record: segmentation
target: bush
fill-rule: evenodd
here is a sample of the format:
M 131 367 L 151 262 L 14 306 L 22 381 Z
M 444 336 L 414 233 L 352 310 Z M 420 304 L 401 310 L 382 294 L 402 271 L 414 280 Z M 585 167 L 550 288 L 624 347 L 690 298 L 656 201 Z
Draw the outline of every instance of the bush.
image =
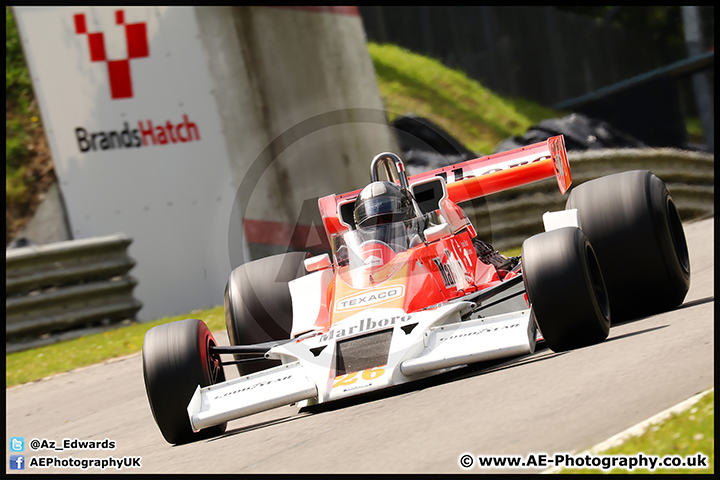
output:
M 31 79 L 25 61 L 20 39 L 17 30 L 12 13 L 9 7 L 6 7 L 6 102 L 16 103 L 23 109 L 28 109 L 33 95 Z

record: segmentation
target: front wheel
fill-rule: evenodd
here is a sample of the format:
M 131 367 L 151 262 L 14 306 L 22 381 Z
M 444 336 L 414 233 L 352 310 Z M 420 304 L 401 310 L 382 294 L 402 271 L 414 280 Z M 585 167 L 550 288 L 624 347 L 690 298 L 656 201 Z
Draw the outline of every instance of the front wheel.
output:
M 599 343 L 608 337 L 610 325 L 610 309 L 608 296 L 600 267 L 592 246 L 582 231 L 575 227 L 567 227 L 535 235 L 524 241 L 522 248 L 522 268 L 526 291 L 538 326 L 548 347 L 554 351 L 563 351 Z
M 154 327 L 145 334 L 142 353 L 144 379 L 148 398 L 154 418 L 164 438 L 171 444 L 181 444 L 197 439 L 221 434 L 225 431 L 227 423 L 210 427 L 196 434 L 192 431 L 187 410 L 188 405 L 198 385 L 204 387 L 225 381 L 225 377 L 219 356 L 210 354 L 210 347 L 216 345 L 216 341 L 204 322 L 197 319 L 187 319 Z

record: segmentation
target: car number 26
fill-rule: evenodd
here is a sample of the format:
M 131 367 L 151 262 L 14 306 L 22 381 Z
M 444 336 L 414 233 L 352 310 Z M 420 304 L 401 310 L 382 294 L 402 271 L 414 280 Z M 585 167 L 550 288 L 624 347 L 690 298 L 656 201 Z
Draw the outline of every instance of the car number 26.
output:
M 335 382 L 332 388 L 336 388 L 340 386 L 346 386 L 354 384 L 359 378 L 368 381 L 378 378 L 385 373 L 385 369 L 380 367 L 374 367 L 358 372 L 354 372 L 337 376 L 335 378 Z

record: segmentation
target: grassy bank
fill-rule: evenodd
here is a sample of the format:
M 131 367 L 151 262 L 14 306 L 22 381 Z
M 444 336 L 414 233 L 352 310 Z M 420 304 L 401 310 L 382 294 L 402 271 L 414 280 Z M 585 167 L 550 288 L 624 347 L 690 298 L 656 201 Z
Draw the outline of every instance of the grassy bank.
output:
M 436 60 L 413 53 L 394 45 L 381 45 L 370 43 L 368 47 L 377 75 L 380 92 L 391 121 L 400 114 L 412 113 L 428 118 L 446 130 L 472 151 L 482 154 L 491 154 L 497 144 L 510 136 L 524 134 L 529 127 L 546 118 L 561 117 L 562 113 L 522 99 L 501 97 L 460 71 L 448 68 Z

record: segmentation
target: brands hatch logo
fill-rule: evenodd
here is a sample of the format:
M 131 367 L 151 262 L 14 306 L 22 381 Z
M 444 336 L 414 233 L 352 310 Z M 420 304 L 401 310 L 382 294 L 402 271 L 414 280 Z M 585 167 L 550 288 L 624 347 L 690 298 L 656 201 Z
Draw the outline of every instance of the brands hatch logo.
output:
M 125 121 L 116 128 L 102 131 L 93 131 L 81 126 L 75 127 L 75 136 L 80 153 L 128 148 L 134 148 L 200 141 L 200 131 L 196 123 L 191 120 L 188 114 L 182 114 L 182 118 L 158 121 L 149 119 L 132 122 Z M 103 32 L 89 32 L 85 13 L 74 14 L 75 33 L 87 37 L 91 62 L 106 62 L 110 87 L 111 100 L 133 99 L 133 86 L 130 65 L 130 60 L 150 57 L 146 22 L 126 23 L 124 10 L 115 10 L 115 24 L 123 28 L 126 44 L 127 58 L 110 60 L 106 51 L 105 36 Z
M 155 123 L 151 120 L 138 121 L 138 128 L 131 129 L 129 122 L 124 122 L 121 130 L 90 132 L 82 127 L 75 127 L 75 133 L 79 150 L 84 153 L 89 151 L 118 149 L 123 148 L 136 148 L 146 146 L 164 145 L 200 141 L 200 134 L 197 125 L 189 119 L 188 115 L 184 114 L 181 122 L 173 123 L 170 119 L 163 123 Z
M 130 67 L 130 59 L 149 58 L 149 49 L 146 24 L 142 22 L 138 23 L 126 24 L 123 10 L 116 10 L 115 15 L 115 24 L 124 27 L 127 50 L 127 58 L 114 60 L 107 59 L 104 32 L 88 32 L 85 14 L 74 14 L 75 32 L 79 35 L 83 35 L 87 37 L 91 62 L 106 62 L 110 86 L 110 92 L 112 100 L 133 98 L 133 88 Z

